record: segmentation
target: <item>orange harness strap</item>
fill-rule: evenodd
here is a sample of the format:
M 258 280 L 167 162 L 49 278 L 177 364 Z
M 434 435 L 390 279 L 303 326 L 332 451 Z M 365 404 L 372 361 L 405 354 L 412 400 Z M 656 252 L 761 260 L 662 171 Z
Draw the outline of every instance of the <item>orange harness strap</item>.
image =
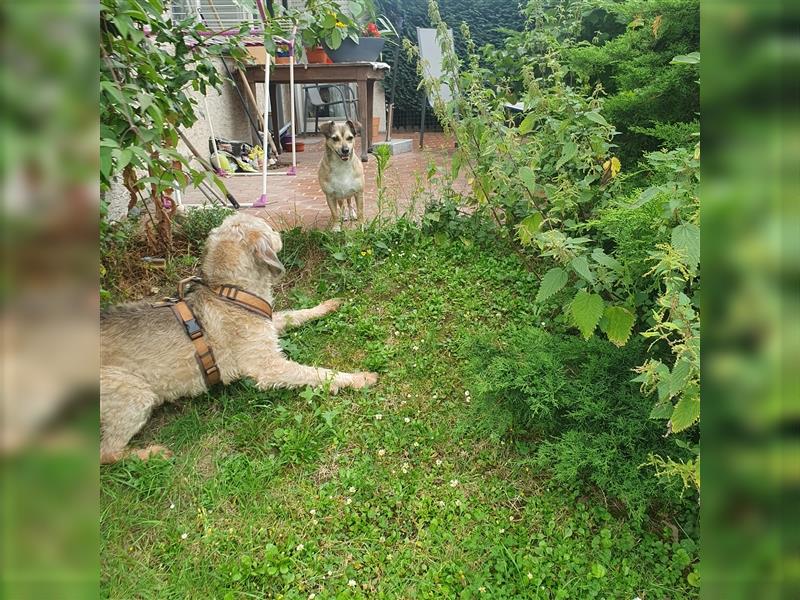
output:
M 182 323 L 187 334 L 195 347 L 197 361 L 205 382 L 208 387 L 220 382 L 221 378 L 220 372 L 214 356 L 213 351 L 207 342 L 201 327 L 187 303 L 181 299 L 171 305 L 171 309 L 180 322 Z

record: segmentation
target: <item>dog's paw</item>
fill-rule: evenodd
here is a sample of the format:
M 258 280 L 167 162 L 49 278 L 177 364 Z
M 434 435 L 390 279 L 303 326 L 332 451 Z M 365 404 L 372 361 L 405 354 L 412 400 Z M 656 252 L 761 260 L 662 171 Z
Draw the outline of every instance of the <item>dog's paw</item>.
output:
M 353 382 L 352 387 L 356 389 L 360 389 L 366 387 L 376 384 L 378 380 L 378 375 L 373 372 L 358 372 L 353 374 Z
M 334 232 L 340 232 L 341 230 L 341 224 L 338 222 L 331 227 L 331 231 Z
M 351 207 L 350 210 L 350 219 L 356 221 L 354 220 L 358 220 L 358 215 L 357 211 L 355 207 Z
M 321 304 L 321 308 L 327 313 L 331 313 L 337 311 L 341 307 L 345 300 L 341 298 L 334 298 L 326 301 Z
M 140 459 L 145 461 L 154 456 L 159 455 L 163 458 L 167 459 L 173 457 L 173 452 L 166 447 L 161 445 L 152 445 L 143 449 L 137 450 L 133 454 Z

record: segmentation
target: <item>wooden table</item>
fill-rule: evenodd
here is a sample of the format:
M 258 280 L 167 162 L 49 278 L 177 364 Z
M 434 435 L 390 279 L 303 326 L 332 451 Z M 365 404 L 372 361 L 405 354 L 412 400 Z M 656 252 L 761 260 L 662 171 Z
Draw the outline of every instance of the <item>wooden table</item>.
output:
M 372 62 L 353 62 L 349 63 L 321 64 L 295 64 L 294 77 L 295 84 L 322 83 L 357 83 L 359 108 L 361 125 L 361 161 L 366 162 L 371 144 L 374 86 L 375 81 L 383 80 L 390 67 L 386 63 Z M 274 110 L 276 106 L 276 84 L 289 84 L 289 65 L 279 64 L 273 66 L 270 76 L 270 100 L 272 111 L 272 122 L 273 132 L 277 135 L 279 128 L 277 112 Z M 256 83 L 264 83 L 264 66 L 253 65 L 246 68 L 247 81 L 254 91 Z

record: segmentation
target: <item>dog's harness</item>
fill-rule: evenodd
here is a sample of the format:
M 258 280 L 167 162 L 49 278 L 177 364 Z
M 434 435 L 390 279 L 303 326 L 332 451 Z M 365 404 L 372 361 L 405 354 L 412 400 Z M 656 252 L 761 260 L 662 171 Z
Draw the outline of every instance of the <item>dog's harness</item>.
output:
M 271 304 L 259 296 L 246 291 L 236 286 L 229 285 L 209 286 L 198 277 L 190 277 L 180 281 L 178 285 L 178 298 L 166 298 L 164 301 L 152 304 L 153 307 L 170 307 L 173 313 L 184 328 L 196 351 L 196 359 L 207 388 L 221 381 L 221 375 L 212 350 L 206 340 L 202 327 L 184 298 L 186 286 L 192 283 L 198 283 L 205 286 L 216 295 L 222 299 L 260 316 L 271 319 L 273 313 Z

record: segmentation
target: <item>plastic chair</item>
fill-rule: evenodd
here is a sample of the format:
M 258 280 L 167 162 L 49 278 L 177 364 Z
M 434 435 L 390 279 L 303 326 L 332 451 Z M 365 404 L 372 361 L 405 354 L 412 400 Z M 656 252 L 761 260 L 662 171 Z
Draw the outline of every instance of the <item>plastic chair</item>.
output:
M 305 105 L 304 114 L 307 115 L 309 107 L 313 107 L 315 119 L 315 133 L 319 133 L 319 119 L 321 110 L 326 107 L 341 105 L 347 119 L 353 119 L 350 110 L 350 106 L 354 107 L 353 114 L 358 114 L 357 101 L 350 87 L 345 85 L 325 85 L 313 84 L 304 86 L 305 96 Z M 330 100 L 326 101 L 322 98 L 320 91 L 324 88 L 328 93 Z M 338 93 L 340 100 L 332 100 L 334 92 Z

